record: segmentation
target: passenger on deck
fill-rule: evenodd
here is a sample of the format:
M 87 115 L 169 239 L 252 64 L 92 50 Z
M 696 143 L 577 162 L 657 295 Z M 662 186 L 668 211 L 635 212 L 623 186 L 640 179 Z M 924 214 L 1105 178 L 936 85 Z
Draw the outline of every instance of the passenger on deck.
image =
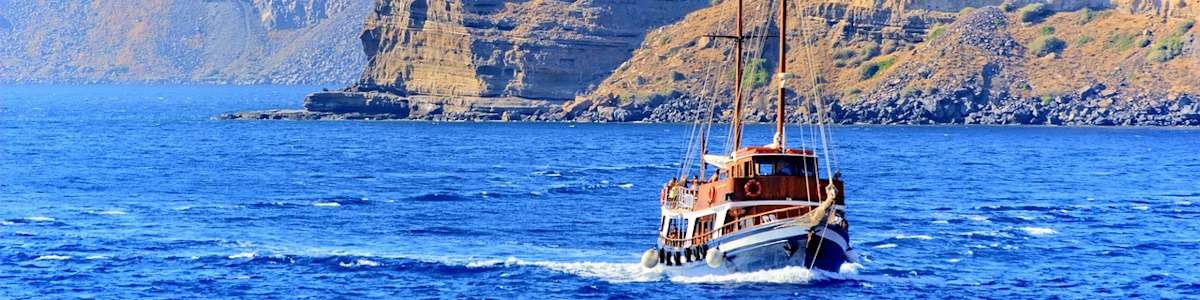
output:
M 677 196 L 676 192 L 676 188 L 677 182 L 673 176 L 665 186 L 666 192 L 665 190 L 666 200 L 669 202 L 675 200 Z
M 671 180 L 667 181 L 667 185 L 662 188 L 662 196 L 666 196 L 665 202 L 672 202 L 676 196 L 676 192 L 674 192 L 674 186 L 676 186 L 676 182 L 674 182 L 674 178 L 671 178 Z

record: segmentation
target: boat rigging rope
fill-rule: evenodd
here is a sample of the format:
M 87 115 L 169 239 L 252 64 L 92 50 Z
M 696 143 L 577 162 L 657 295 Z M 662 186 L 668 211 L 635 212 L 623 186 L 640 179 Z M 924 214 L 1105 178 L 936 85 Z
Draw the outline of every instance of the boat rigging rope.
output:
M 805 57 L 809 66 L 810 79 L 812 83 L 812 93 L 813 101 L 817 101 L 817 119 L 816 124 L 820 127 L 821 139 L 825 157 L 830 163 L 825 164 L 827 173 L 831 176 L 826 186 L 827 201 L 835 200 L 838 192 L 834 180 L 831 166 L 834 162 L 830 159 L 830 151 L 828 140 L 830 136 L 824 123 L 825 119 L 824 100 L 820 98 L 819 82 L 817 78 L 816 68 L 812 67 L 815 62 L 812 54 L 811 47 L 807 44 L 807 40 L 802 40 Z M 808 268 L 811 271 L 818 259 L 825 239 L 822 237 L 818 242 L 811 262 Z M 809 37 L 809 31 L 802 19 L 800 23 L 801 35 L 805 37 Z M 796 0 L 796 12 L 803 17 L 803 8 L 800 3 Z M 828 227 L 828 217 L 823 224 L 820 232 L 824 232 Z
M 689 140 L 687 146 L 688 150 L 681 165 L 681 170 L 680 177 L 685 179 L 689 177 L 692 166 L 698 156 L 704 153 L 699 153 L 704 147 L 705 140 L 700 140 L 706 138 L 705 133 L 711 130 L 711 119 L 715 104 L 715 93 L 718 79 L 714 79 L 713 73 L 710 69 L 704 78 L 701 82 L 701 94 L 696 97 L 701 103 L 700 107 L 707 107 L 707 113 L 703 109 L 695 112 L 695 118 L 692 131 L 689 135 Z M 702 168 L 704 163 L 701 158 L 699 167 Z M 703 103 L 706 98 L 709 103 Z M 707 118 L 707 122 L 702 121 Z
M 761 58 L 763 45 L 766 39 L 765 33 L 769 29 L 765 22 L 761 22 L 763 25 L 752 27 L 749 37 L 750 43 L 743 43 L 743 63 L 752 61 L 754 59 Z M 774 0 L 758 1 L 756 8 L 750 11 L 764 11 L 764 4 L 766 8 L 766 16 L 773 16 L 775 11 L 774 4 Z M 731 118 L 730 129 L 727 133 L 727 137 L 725 147 L 731 156 L 739 149 L 732 149 L 734 139 L 732 135 L 736 131 Z M 747 81 L 744 75 L 748 68 L 743 68 L 743 74 L 735 74 L 735 76 L 742 76 L 742 86 L 746 85 Z M 753 94 L 752 90 L 748 88 L 742 90 L 742 95 L 735 95 L 735 97 L 741 96 L 746 96 Z M 753 98 L 750 97 L 742 97 L 743 107 Z M 736 93 L 738 84 L 735 79 L 734 93 Z M 744 116 L 732 116 L 732 118 L 742 118 L 744 121 Z M 745 52 L 747 45 L 750 50 Z M 754 14 L 746 14 L 752 16 L 757 16 Z M 765 66 L 758 65 L 761 68 Z

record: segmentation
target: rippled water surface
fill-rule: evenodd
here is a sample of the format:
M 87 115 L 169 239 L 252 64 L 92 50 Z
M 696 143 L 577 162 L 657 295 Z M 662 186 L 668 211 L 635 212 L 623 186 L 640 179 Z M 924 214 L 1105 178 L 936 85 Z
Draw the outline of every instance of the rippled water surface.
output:
M 689 127 L 685 125 L 605 124 L 486 124 L 381 122 L 217 121 L 208 118 L 220 112 L 294 106 L 311 87 L 38 87 L 4 87 L 0 103 L 0 294 L 6 298 L 275 296 L 279 297 L 612 297 L 623 298 L 760 297 L 783 296 L 909 298 L 930 296 L 1008 298 L 1106 296 L 1154 298 L 1200 298 L 1200 156 L 1200 131 L 1187 129 L 1042 128 L 1017 127 L 838 127 L 833 130 L 847 189 L 852 240 L 863 256 L 858 271 L 832 274 L 793 269 L 715 277 L 669 277 L 637 267 L 639 253 L 653 244 L 659 184 L 677 171 Z M 748 143 L 767 143 L 771 127 L 749 127 Z

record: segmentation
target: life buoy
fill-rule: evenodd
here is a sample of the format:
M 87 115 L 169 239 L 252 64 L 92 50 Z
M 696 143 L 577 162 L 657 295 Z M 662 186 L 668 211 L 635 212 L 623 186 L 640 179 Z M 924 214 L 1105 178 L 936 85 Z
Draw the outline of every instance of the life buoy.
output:
M 750 198 L 755 198 L 761 195 L 763 189 L 761 184 L 757 180 L 751 179 L 743 187 L 746 196 Z

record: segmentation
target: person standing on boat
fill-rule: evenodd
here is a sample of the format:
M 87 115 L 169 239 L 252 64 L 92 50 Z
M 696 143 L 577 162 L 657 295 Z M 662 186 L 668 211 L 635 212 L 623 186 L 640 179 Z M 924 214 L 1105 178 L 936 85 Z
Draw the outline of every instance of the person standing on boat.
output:
M 668 182 L 664 188 L 666 189 L 663 194 L 666 196 L 664 200 L 664 205 L 669 202 L 673 202 L 678 195 L 677 194 L 676 187 L 678 183 L 673 176 Z

